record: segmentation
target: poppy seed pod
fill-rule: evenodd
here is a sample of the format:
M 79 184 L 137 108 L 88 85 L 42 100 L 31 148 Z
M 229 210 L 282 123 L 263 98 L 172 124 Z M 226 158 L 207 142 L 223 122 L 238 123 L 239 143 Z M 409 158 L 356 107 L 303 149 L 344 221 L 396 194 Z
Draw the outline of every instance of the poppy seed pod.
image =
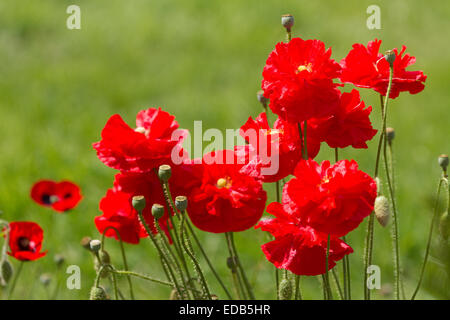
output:
M 393 128 L 389 127 L 387 128 L 386 129 L 386 135 L 387 141 L 390 145 L 392 142 L 392 141 L 395 137 L 395 130 Z
M 444 212 L 440 218 L 439 229 L 441 236 L 444 240 L 448 240 L 449 234 L 449 230 L 450 226 L 448 212 Z
M 60 254 L 56 254 L 54 257 L 54 261 L 57 266 L 59 267 L 63 264 L 65 260 L 64 256 L 63 256 Z
M 385 56 L 384 56 L 386 60 L 390 65 L 392 68 L 396 57 L 395 52 L 392 50 L 388 50 L 387 52 L 386 50 Z
M 177 196 L 175 199 L 175 205 L 178 210 L 182 212 L 184 212 L 186 210 L 188 203 L 187 197 L 185 196 Z
M 144 196 L 140 195 L 138 196 L 134 196 L 132 199 L 132 204 L 133 208 L 139 212 L 141 212 L 145 209 L 146 205 L 146 201 Z
M 294 17 L 290 14 L 284 14 L 286 15 L 282 15 L 281 19 L 281 23 L 283 27 L 285 27 L 289 32 L 294 24 Z
M 164 164 L 166 165 L 163 165 L 159 166 L 158 175 L 161 180 L 165 182 L 166 182 L 170 179 L 171 175 L 171 169 L 170 165 Z
M 257 93 L 257 98 L 258 100 L 262 105 L 266 110 L 267 108 L 268 99 L 265 96 L 264 98 L 263 90 L 259 90 Z
M 390 216 L 390 209 L 388 199 L 384 196 L 378 196 L 375 201 L 374 209 L 375 215 L 377 219 L 381 226 L 385 227 L 388 223 Z
M 438 161 L 439 164 L 443 170 L 443 171 L 447 171 L 447 168 L 449 164 L 449 160 L 448 156 L 449 155 L 443 154 L 439 156 Z
M 158 204 L 154 203 L 151 210 L 153 217 L 157 220 L 158 220 L 163 217 L 164 213 L 164 207 L 162 205 Z
M 96 239 L 90 241 L 90 247 L 91 251 L 96 252 L 98 252 L 101 248 L 101 241 Z
M 292 282 L 291 280 L 285 278 L 280 282 L 279 289 L 279 294 L 280 300 L 291 300 L 292 295 L 293 291 L 293 287 Z
M 90 292 L 90 300 L 108 300 L 107 295 L 103 287 L 97 287 L 93 286 Z
M 12 265 L 6 258 L 2 260 L 0 266 L 1 270 L 0 271 L 0 283 L 2 286 L 6 286 L 8 284 L 14 273 L 14 270 Z
M 90 243 L 92 239 L 90 237 L 86 236 L 81 239 L 80 243 L 82 247 L 88 250 L 90 250 Z

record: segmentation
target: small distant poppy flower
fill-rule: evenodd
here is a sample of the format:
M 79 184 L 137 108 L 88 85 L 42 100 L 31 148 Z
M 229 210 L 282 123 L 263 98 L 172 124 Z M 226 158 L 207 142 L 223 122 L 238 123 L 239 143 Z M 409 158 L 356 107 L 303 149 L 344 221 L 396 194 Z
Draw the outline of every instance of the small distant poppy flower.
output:
M 231 150 L 221 150 L 206 154 L 203 158 L 202 164 L 194 164 L 193 167 L 197 172 L 200 179 L 200 185 L 194 186 L 188 198 L 188 213 L 191 220 L 195 226 L 204 231 L 216 233 L 243 231 L 255 225 L 262 215 L 264 210 L 267 197 L 265 192 L 262 187 L 262 183 L 247 175 L 240 172 L 242 165 L 235 163 L 227 163 L 225 159 L 236 159 L 235 153 Z
M 287 212 L 297 212 L 302 223 L 311 227 L 320 232 L 340 237 L 355 229 L 373 210 L 375 200 L 377 193 L 376 182 L 369 175 L 358 169 L 358 164 L 353 160 L 342 160 L 331 166 L 329 160 L 319 164 L 313 160 L 299 161 L 294 173 L 295 177 L 287 182 L 283 190 L 283 203 Z
M 273 219 L 264 219 L 260 221 L 256 227 L 269 232 L 274 236 L 274 240 L 265 244 L 261 247 L 267 259 L 278 268 L 288 270 L 298 275 L 305 275 L 312 276 L 326 273 L 326 258 L 328 239 L 327 235 L 316 230 L 309 226 L 302 224 L 299 217 L 295 214 L 286 212 L 281 204 L 274 202 L 267 207 L 267 212 L 275 216 Z M 353 252 L 353 249 L 343 241 L 335 237 L 330 237 L 330 247 L 328 261 L 328 269 L 332 269 L 344 256 Z
M 10 230 L 9 237 L 9 250 L 8 255 L 9 255 L 21 261 L 33 261 L 45 256 L 48 251 L 42 252 L 43 232 L 42 228 L 37 224 L 33 222 L 23 221 L 18 222 L 10 222 L 9 225 Z
M 240 134 L 249 144 L 245 146 L 236 146 L 235 150 L 239 156 L 245 158 L 242 172 L 262 180 L 264 182 L 275 182 L 293 173 L 295 166 L 302 157 L 302 151 L 303 145 L 299 133 L 298 124 L 292 124 L 279 118 L 275 122 L 272 129 L 268 123 L 266 113 L 262 112 L 256 119 L 249 118 L 245 124 L 240 128 Z M 314 158 L 320 150 L 320 142 L 316 141 L 312 136 L 308 136 L 308 157 Z M 265 174 L 263 169 L 272 171 Z
M 304 40 L 300 38 L 293 38 L 289 43 L 278 43 L 267 59 L 263 72 L 262 88 L 264 92 L 264 96 L 270 100 L 269 105 L 272 111 L 285 121 L 296 123 L 315 118 L 330 116 L 338 106 L 339 100 L 339 91 L 333 80 L 339 77 L 341 70 L 340 65 L 331 58 L 331 49 L 326 49 L 324 43 L 319 40 Z
M 182 150 L 181 143 L 188 131 L 178 129 L 179 125 L 173 116 L 159 108 L 149 108 L 138 113 L 136 120 L 136 127 L 134 130 L 124 122 L 120 115 L 116 114 L 111 117 L 106 124 L 101 134 L 102 140 L 92 145 L 97 152 L 98 158 L 106 165 L 115 169 L 128 172 L 147 172 L 158 167 L 159 165 L 170 162 L 172 153 L 182 154 Z
M 376 39 L 372 41 L 369 41 L 367 47 L 358 43 L 353 45 L 353 48 L 341 62 L 342 72 L 340 80 L 345 83 L 351 83 L 358 87 L 367 88 L 371 88 L 385 97 L 389 80 L 389 64 L 385 59 L 383 54 L 379 52 L 381 41 Z M 398 97 L 401 92 L 407 91 L 412 94 L 420 93 L 424 88 L 424 83 L 427 77 L 422 71 L 408 71 L 405 69 L 415 63 L 416 59 L 408 54 L 403 55 L 406 50 L 406 46 L 402 46 L 400 53 L 396 48 L 393 51 L 396 57 L 392 67 L 394 72 L 390 96 L 391 99 Z
M 371 106 L 366 108 L 365 103 L 360 98 L 359 92 L 354 89 L 351 92 L 342 94 L 340 98 L 340 105 L 332 116 L 320 119 L 311 119 L 308 123 L 309 129 L 312 129 L 312 135 L 316 135 L 318 140 L 324 141 L 332 148 L 343 148 L 350 146 L 357 148 L 367 148 L 366 142 L 372 139 L 377 132 L 372 126 L 369 116 L 372 110 Z
M 57 182 L 49 180 L 41 180 L 34 184 L 31 190 L 31 198 L 40 205 L 50 207 L 59 212 L 64 212 L 73 209 L 80 201 L 82 197 L 79 187 L 72 182 L 68 181 Z

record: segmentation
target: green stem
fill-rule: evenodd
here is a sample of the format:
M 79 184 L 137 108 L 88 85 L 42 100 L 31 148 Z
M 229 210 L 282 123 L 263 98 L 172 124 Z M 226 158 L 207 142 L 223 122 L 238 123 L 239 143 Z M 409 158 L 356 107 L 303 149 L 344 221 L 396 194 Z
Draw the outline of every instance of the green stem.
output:
M 410 300 L 414 300 L 420 288 L 423 278 L 431 246 L 433 229 L 438 217 L 438 207 L 441 188 L 443 182 L 447 182 L 447 187 L 449 187 L 447 178 L 441 178 L 439 184 L 435 201 L 434 207 L 434 211 L 432 220 L 429 231 L 427 245 L 425 253 L 425 255 L 420 274 L 419 280 L 416 288 Z
M 343 292 L 340 285 L 338 277 L 334 268 L 332 269 L 332 273 L 334 280 L 339 296 L 341 300 L 344 300 L 344 297 Z
M 277 299 L 280 300 L 279 291 L 279 278 L 280 280 L 279 274 L 279 270 L 276 266 L 275 269 L 275 273 L 276 289 Z M 281 202 L 280 191 L 280 185 L 279 181 L 276 181 L 275 185 L 276 189 L 276 200 L 279 204 Z
M 235 246 L 233 234 L 234 233 L 230 232 L 229 235 L 234 256 L 236 259 L 236 263 L 243 280 L 249 296 L 251 300 L 255 300 L 255 297 L 253 292 L 252 287 L 249 282 L 243 267 L 238 256 L 238 254 Z
M 308 160 L 308 156 L 307 139 L 307 122 L 305 119 L 304 123 L 303 134 L 304 145 L 304 149 L 302 155 L 303 153 L 303 159 Z
M 329 255 L 330 249 L 331 237 L 329 233 L 327 239 L 326 259 L 325 266 L 326 268 L 325 273 L 325 277 L 324 277 L 327 293 L 328 299 L 331 299 L 332 301 L 332 295 L 330 283 L 329 278 Z
M 295 300 L 302 300 L 301 288 L 300 285 L 300 277 L 301 276 L 297 275 L 295 277 Z
M 21 261 L 19 265 L 18 269 L 15 275 L 8 294 L 8 298 L 6 299 L 10 300 L 14 291 L 14 290 L 16 286 L 17 281 L 21 273 L 24 263 L 24 261 Z

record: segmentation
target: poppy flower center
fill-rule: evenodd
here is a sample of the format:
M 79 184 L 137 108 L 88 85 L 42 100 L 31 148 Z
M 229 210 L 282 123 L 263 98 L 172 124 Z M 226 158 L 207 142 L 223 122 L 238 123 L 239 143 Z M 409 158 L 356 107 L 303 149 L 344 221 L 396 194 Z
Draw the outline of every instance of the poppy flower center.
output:
M 46 205 L 51 205 L 56 202 L 59 201 L 59 197 L 54 195 L 44 194 L 41 197 L 42 202 Z
M 231 186 L 231 179 L 228 177 L 224 178 L 220 178 L 218 179 L 216 184 L 219 189 L 224 187 L 226 188 L 230 188 Z
M 24 237 L 20 237 L 17 241 L 19 247 L 21 251 L 31 251 L 30 248 L 30 240 L 28 238 Z
M 312 72 L 312 63 L 307 63 L 309 64 L 300 65 L 297 70 L 297 73 L 299 73 L 306 70 L 307 71 L 310 73 Z
M 143 134 L 147 137 L 149 136 L 150 130 L 151 129 L 147 129 L 143 127 L 138 127 L 135 129 L 135 133 L 136 132 Z

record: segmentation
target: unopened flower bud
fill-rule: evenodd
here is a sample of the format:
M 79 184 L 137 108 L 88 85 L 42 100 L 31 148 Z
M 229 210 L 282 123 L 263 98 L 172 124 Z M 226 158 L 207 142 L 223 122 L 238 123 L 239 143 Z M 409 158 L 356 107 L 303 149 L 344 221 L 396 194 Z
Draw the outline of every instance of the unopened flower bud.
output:
M 395 137 L 395 130 L 393 128 L 389 127 L 387 128 L 386 129 L 386 135 L 387 141 L 390 145 Z
M 145 209 L 146 205 L 146 201 L 144 196 L 140 195 L 138 196 L 134 196 L 132 199 L 132 204 L 133 208 L 139 212 L 141 212 Z
M 388 50 L 387 52 L 386 50 L 385 56 L 384 56 L 386 60 L 390 65 L 392 68 L 393 66 L 393 64 L 396 58 L 395 52 L 392 50 Z
M 170 165 L 164 164 L 166 165 L 163 165 L 159 166 L 158 175 L 161 180 L 165 182 L 166 182 L 170 179 L 171 175 L 171 169 Z
M 439 164 L 445 173 L 447 170 L 447 168 L 449 164 L 449 160 L 448 155 L 444 154 L 443 154 L 439 156 L 438 161 Z
M 448 240 L 449 234 L 450 223 L 448 213 L 447 211 L 443 213 L 440 219 L 439 228 L 440 233 L 443 240 Z
M 287 31 L 290 31 L 291 29 L 294 24 L 294 19 L 293 15 L 289 14 L 284 14 L 286 15 L 282 15 L 281 19 L 281 23 L 283 27 L 285 27 Z
M 164 213 L 164 206 L 154 203 L 151 210 L 153 217 L 157 220 L 158 220 L 163 217 Z
M 266 110 L 267 108 L 268 99 L 264 96 L 264 95 L 262 90 L 259 90 L 257 93 L 257 98 L 258 100 L 262 105 Z
M 100 277 L 102 278 L 106 278 L 108 277 L 110 273 L 109 268 L 105 267 L 102 269 L 103 264 L 99 259 L 95 258 L 94 261 L 94 268 L 97 273 L 98 273 L 101 271 Z
M 91 251 L 96 252 L 98 252 L 101 248 L 101 241 L 96 239 L 90 241 L 90 247 Z
M 90 292 L 90 300 L 108 300 L 106 292 L 103 287 L 100 286 L 98 287 L 93 286 Z
M 279 294 L 280 300 L 291 300 L 293 289 L 292 281 L 288 279 L 284 279 L 280 282 L 279 289 Z
M 182 212 L 184 212 L 186 210 L 188 203 L 187 197 L 185 196 L 177 196 L 175 199 L 175 205 L 178 210 Z
M 102 249 L 99 252 L 99 257 L 101 264 L 110 264 L 111 261 L 110 256 L 107 251 L 106 251 Z
M 232 257 L 228 257 L 227 260 L 227 265 L 230 270 L 234 273 L 236 272 L 236 262 L 234 258 Z
M 91 250 L 90 247 L 91 238 L 87 236 L 85 237 L 83 237 L 80 242 L 81 246 L 86 249 L 90 251 Z
M 211 294 L 211 300 L 219 300 L 219 297 L 217 295 L 213 294 Z
M 2 286 L 6 286 L 8 284 L 14 273 L 14 270 L 12 265 L 5 257 L 0 263 L 0 283 Z
M 59 267 L 63 264 L 65 260 L 64 256 L 60 254 L 56 254 L 54 257 L 54 261 L 57 266 L 58 267 Z
M 45 273 L 40 276 L 40 281 L 44 287 L 46 287 L 50 284 L 51 280 L 51 276 L 49 274 Z
M 385 227 L 387 225 L 390 218 L 390 209 L 388 199 L 384 196 L 378 196 L 375 201 L 374 209 L 375 215 L 377 219 L 381 226 Z

